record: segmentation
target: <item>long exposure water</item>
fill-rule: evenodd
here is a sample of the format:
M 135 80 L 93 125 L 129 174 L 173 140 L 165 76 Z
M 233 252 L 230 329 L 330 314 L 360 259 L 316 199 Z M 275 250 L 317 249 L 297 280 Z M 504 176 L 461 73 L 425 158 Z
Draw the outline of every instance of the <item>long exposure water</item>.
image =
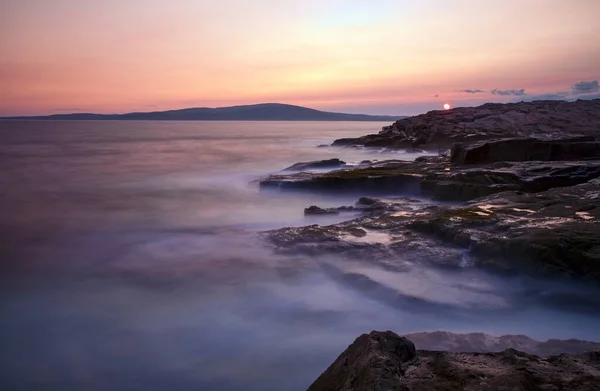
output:
M 416 154 L 347 148 L 318 148 L 336 138 L 357 136 L 378 131 L 385 124 L 358 122 L 236 122 L 0 121 L 0 390 L 303 390 L 361 333 L 388 328 L 400 333 L 443 329 L 458 332 L 480 331 L 495 334 L 525 334 L 538 339 L 569 338 L 600 340 L 600 314 L 563 298 L 586 296 L 586 287 L 489 275 L 471 268 L 455 272 L 414 268 L 404 273 L 393 273 L 365 262 L 277 254 L 255 234 L 259 231 L 289 226 L 335 223 L 349 217 L 305 217 L 302 210 L 309 205 L 334 206 L 354 204 L 357 194 L 339 196 L 298 193 L 262 192 L 249 182 L 298 162 L 337 157 L 351 163 L 366 159 L 415 158 Z M 362 274 L 385 289 L 378 291 L 343 277 L 347 273 Z

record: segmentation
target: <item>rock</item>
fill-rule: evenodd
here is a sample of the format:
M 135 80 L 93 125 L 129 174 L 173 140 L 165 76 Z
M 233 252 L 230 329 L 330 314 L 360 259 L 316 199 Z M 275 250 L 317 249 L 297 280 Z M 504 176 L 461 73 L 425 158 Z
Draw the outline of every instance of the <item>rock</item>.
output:
M 297 163 L 291 166 L 283 170 L 285 171 L 303 171 L 317 169 L 321 169 L 338 168 L 343 167 L 346 163 L 342 160 L 335 158 L 324 160 L 319 161 L 303 162 Z
M 524 335 L 505 335 L 498 337 L 482 333 L 474 333 L 460 334 L 442 331 L 436 331 L 434 332 L 422 332 L 405 335 L 405 337 L 414 342 L 420 349 L 431 350 L 457 352 L 499 352 L 509 349 L 515 349 L 529 354 L 533 354 L 544 357 L 566 353 L 567 354 L 579 354 L 600 349 L 600 343 L 596 342 L 583 341 L 574 339 L 566 340 L 561 340 L 553 339 L 545 341 L 538 341 L 530 338 Z
M 387 161 L 376 163 L 360 168 L 333 171 L 326 173 L 312 173 L 304 172 L 289 174 L 272 175 L 259 181 L 260 189 L 276 189 L 284 191 L 291 190 L 307 190 L 323 192 L 338 192 L 359 191 L 366 194 L 372 193 L 379 194 L 387 192 L 395 192 L 418 193 L 421 179 L 421 175 L 416 171 L 420 168 L 415 166 L 411 162 L 399 161 Z
M 339 214 L 339 211 L 335 209 L 324 209 L 314 205 L 304 209 L 304 214 L 307 215 L 332 215 Z
M 600 159 L 600 144 L 593 137 L 585 137 L 550 140 L 544 140 L 533 138 L 512 138 L 477 142 L 466 146 L 462 143 L 453 144 L 451 158 L 452 164 L 485 164 L 504 161 L 553 161 L 578 160 L 594 158 Z
M 509 391 L 534 390 L 545 391 L 552 390 L 589 391 L 596 390 L 600 380 L 600 355 L 594 352 L 577 355 L 568 355 L 564 354 L 544 359 L 512 349 L 497 353 L 460 353 L 417 350 L 411 341 L 390 331 L 382 332 L 373 331 L 369 334 L 364 334 L 357 338 L 307 390 L 312 391 L 394 391 L 408 391 L 412 390 L 443 391 L 461 390 L 470 391 Z
M 465 268 L 465 254 L 473 267 L 481 267 L 493 272 L 534 274 L 600 282 L 600 178 L 580 185 L 553 189 L 538 193 L 508 192 L 493 195 L 458 207 L 438 206 L 406 199 L 368 200 L 371 206 L 362 217 L 334 225 L 285 228 L 266 232 L 262 235 L 281 251 L 317 255 L 330 253 L 343 254 L 345 258 L 366 259 L 373 263 L 383 262 L 386 268 L 402 268 L 403 262 L 457 268 Z M 351 232 L 358 228 L 368 233 L 358 242 Z M 573 300 L 577 302 L 591 301 L 592 297 Z
M 379 134 L 372 134 L 357 138 L 347 138 L 334 141 L 333 146 L 351 146 L 355 145 L 394 148 L 409 148 L 413 147 L 432 150 L 451 147 L 454 142 L 471 143 L 477 141 L 516 137 L 527 138 L 551 139 L 581 136 L 591 136 L 595 138 L 600 137 L 600 99 L 574 102 L 556 101 L 542 101 L 501 104 L 490 103 L 477 107 L 454 108 L 446 111 L 433 111 L 420 115 L 399 120 L 389 126 L 383 127 Z
M 506 191 L 540 192 L 557 187 L 573 186 L 600 177 L 600 160 L 580 161 L 546 161 L 500 162 L 476 166 L 451 166 L 450 158 L 443 156 L 423 156 L 414 161 L 402 161 L 394 160 L 377 162 L 363 167 L 333 171 L 326 173 L 300 173 L 272 175 L 259 181 L 261 189 L 296 190 L 309 190 L 329 193 L 334 192 L 357 192 L 363 194 L 397 194 L 430 196 L 441 201 L 467 201 Z
M 380 142 L 384 136 L 393 141 L 413 137 L 417 140 L 429 135 L 456 141 L 449 155 L 420 157 L 414 161 L 393 160 L 372 162 L 363 166 L 324 173 L 304 172 L 273 175 L 259 181 L 261 189 L 354 193 L 360 198 L 355 208 L 364 214 L 353 220 L 333 225 L 286 228 L 262 233 L 279 251 L 304 253 L 315 256 L 334 252 L 356 260 L 365 259 L 389 269 L 401 270 L 404 263 L 446 268 L 481 267 L 498 273 L 526 273 L 600 282 L 600 159 L 596 159 L 599 145 L 594 136 L 599 129 L 588 125 L 600 124 L 600 100 L 588 102 L 537 102 L 530 104 L 484 105 L 478 108 L 457 109 L 444 113 L 436 112 L 403 120 L 383 129 L 381 135 L 368 135 L 363 138 L 364 143 Z M 428 203 L 418 204 L 406 199 L 389 199 L 390 194 L 429 197 L 441 201 L 460 201 L 469 203 L 458 207 L 435 206 Z M 578 304 L 592 302 L 592 296 L 574 300 Z M 468 121 L 482 124 L 483 128 L 469 128 Z M 361 283 L 376 284 L 363 276 Z M 462 124 L 462 128 L 450 128 L 448 124 Z M 386 195 L 387 199 L 368 197 Z M 563 130 L 568 136 L 557 137 Z M 502 134 L 516 137 L 497 138 Z M 488 141 L 467 142 L 476 139 Z
M 409 340 L 390 331 L 378 332 L 373 331 L 369 334 L 364 334 L 357 338 L 319 378 L 309 387 L 308 391 L 334 390 L 371 391 L 376 390 L 387 391 L 407 389 L 402 384 L 402 379 L 409 364 L 416 356 L 416 350 L 414 344 Z
M 378 202 L 379 200 L 375 198 L 367 197 L 361 197 L 357 202 L 358 205 L 372 205 Z
M 515 192 L 497 194 L 471 203 L 464 207 L 442 209 L 410 223 L 410 227 L 422 233 L 434 236 L 448 242 L 470 248 L 473 255 L 480 259 L 481 263 L 488 266 L 493 265 L 511 269 L 510 262 L 500 261 L 511 259 L 521 266 L 540 273 L 577 276 L 600 282 L 600 244 L 597 239 L 600 235 L 600 199 L 598 195 L 600 180 L 596 179 L 587 183 L 576 186 L 554 189 L 534 194 Z

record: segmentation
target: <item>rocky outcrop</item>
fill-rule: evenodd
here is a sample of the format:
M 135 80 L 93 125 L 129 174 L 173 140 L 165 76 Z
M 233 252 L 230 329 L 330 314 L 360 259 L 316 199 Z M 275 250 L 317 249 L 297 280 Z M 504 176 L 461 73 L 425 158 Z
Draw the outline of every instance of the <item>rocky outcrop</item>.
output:
M 336 140 L 333 146 L 348 146 L 357 145 L 371 147 L 406 148 L 426 148 L 430 149 L 449 148 L 456 142 L 472 143 L 476 141 L 517 137 L 551 139 L 578 136 L 600 136 L 600 99 L 574 102 L 554 101 L 542 101 L 502 104 L 490 103 L 477 107 L 454 108 L 446 111 L 433 111 L 420 115 L 403 119 L 383 128 L 379 133 L 356 138 L 348 138 Z
M 407 339 L 399 336 L 390 331 L 377 333 L 363 334 L 345 351 L 337 359 L 308 389 L 309 391 L 326 390 L 401 390 L 400 385 L 406 370 L 416 357 L 415 345 Z
M 310 225 L 312 226 L 285 228 L 266 232 L 262 235 L 275 245 L 279 251 L 317 255 L 332 253 L 343 253 L 345 257 L 385 262 L 388 267 L 397 259 L 399 268 L 404 261 L 439 267 L 464 267 L 465 263 L 501 273 L 531 272 L 540 275 L 566 276 L 600 282 L 600 178 L 580 185 L 553 189 L 537 193 L 507 192 L 480 199 L 459 207 L 440 206 L 419 200 L 400 198 L 369 199 L 373 203 L 363 216 L 349 221 L 329 226 Z
M 465 307 L 484 313 L 536 307 L 557 307 L 586 314 L 597 313 L 600 303 L 600 141 L 600 100 L 595 101 L 494 104 L 430 113 L 401 120 L 374 135 L 336 141 L 334 145 L 357 145 L 398 148 L 453 148 L 438 156 L 422 156 L 413 161 L 376 161 L 326 172 L 310 172 L 311 166 L 304 166 L 303 172 L 274 174 L 259 181 L 260 189 L 352 193 L 361 198 L 354 205 L 325 209 L 314 205 L 304 210 L 306 214 L 331 214 L 346 210 L 357 212 L 351 220 L 327 226 L 288 227 L 260 233 L 278 252 L 312 256 L 330 277 L 399 308 L 448 311 Z M 600 352 L 581 353 L 599 348 L 600 344 L 576 340 L 537 341 L 522 335 L 496 337 L 484 334 L 418 333 L 402 338 L 389 331 L 361 335 L 311 386 L 309 390 L 597 390 L 600 383 Z M 500 281 L 499 275 L 524 284 L 498 296 L 484 285 L 463 283 L 464 276 L 476 275 Z M 432 289 L 420 286 L 420 274 L 445 277 Z M 452 205 L 440 201 L 462 201 Z
M 421 171 L 427 166 L 423 164 L 415 165 L 411 162 L 390 160 L 368 164 L 364 167 L 345 170 L 339 170 L 323 173 L 300 172 L 300 173 L 272 175 L 259 181 L 260 189 L 274 188 L 280 190 L 308 190 L 326 192 L 344 192 L 356 190 L 365 193 L 387 191 L 417 191 L 422 177 Z
M 591 280 L 600 281 L 600 185 L 600 178 L 577 186 L 553 189 L 543 192 L 532 194 L 517 192 L 507 192 L 480 199 L 465 206 L 456 208 L 442 208 L 436 212 L 415 220 L 409 224 L 412 229 L 448 242 L 464 246 L 470 249 L 470 254 L 483 265 L 510 269 L 519 264 L 539 273 L 548 273 L 583 277 Z M 508 258 L 515 262 L 511 267 Z
M 433 332 L 422 332 L 405 335 L 405 337 L 414 342 L 420 349 L 441 351 L 458 352 L 500 352 L 509 349 L 515 349 L 529 354 L 533 354 L 544 357 L 563 354 L 579 354 L 600 349 L 600 343 L 573 339 L 566 340 L 552 339 L 545 341 L 538 341 L 523 335 L 505 335 L 498 337 L 482 333 L 474 333 L 460 334 L 443 331 L 437 331 Z
M 533 138 L 514 138 L 475 142 L 469 145 L 461 143 L 455 143 L 452 147 L 451 160 L 452 164 L 468 165 L 513 161 L 560 161 L 590 159 L 600 159 L 600 142 L 589 136 L 584 136 L 567 139 L 545 140 Z
M 529 192 L 538 192 L 557 187 L 573 186 L 600 177 L 600 160 L 559 162 L 549 161 L 501 162 L 476 166 L 456 166 L 451 164 L 450 157 L 422 157 L 413 162 L 393 160 L 373 163 L 360 168 L 333 171 L 325 173 L 302 172 L 298 173 L 272 175 L 259 181 L 260 189 L 276 189 L 280 191 L 289 191 L 306 190 L 322 192 L 355 192 L 363 194 L 396 194 L 429 196 L 441 201 L 466 201 L 509 190 Z
M 411 341 L 390 331 L 382 332 L 373 331 L 369 334 L 364 334 L 357 338 L 307 390 L 312 391 L 393 391 L 443 391 L 463 390 L 468 391 L 503 391 L 540 390 L 588 391 L 597 390 L 600 383 L 600 352 L 591 352 L 578 355 L 562 355 L 550 357 L 545 359 L 512 349 L 497 353 L 460 353 L 417 350 Z

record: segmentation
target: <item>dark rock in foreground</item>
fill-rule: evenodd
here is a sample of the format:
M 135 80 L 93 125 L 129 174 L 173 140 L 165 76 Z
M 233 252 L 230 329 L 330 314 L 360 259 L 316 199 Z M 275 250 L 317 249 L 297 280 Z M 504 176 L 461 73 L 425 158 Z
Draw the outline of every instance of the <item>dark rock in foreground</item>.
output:
M 459 353 L 417 350 L 411 341 L 390 331 L 384 332 L 373 331 L 357 338 L 307 390 L 312 391 L 442 391 L 478 391 L 557 390 L 588 391 L 597 390 L 600 383 L 600 352 L 593 352 L 577 355 L 562 355 L 550 357 L 546 359 L 511 349 L 498 353 Z
M 557 101 L 543 101 L 512 103 L 506 104 L 488 103 L 478 107 L 455 108 L 447 111 L 433 111 L 420 115 L 399 120 L 389 126 L 384 127 L 380 133 L 372 134 L 357 138 L 348 138 L 336 140 L 333 146 L 347 146 L 358 145 L 370 147 L 405 148 L 426 148 L 431 149 L 450 148 L 454 142 L 470 143 L 477 141 L 511 137 L 532 137 L 544 139 L 550 139 L 577 136 L 600 136 L 600 99 L 571 102 Z
M 401 385 L 402 379 L 406 371 L 416 358 L 416 349 L 414 344 L 404 337 L 400 337 L 391 331 L 385 332 L 373 332 L 369 334 L 364 334 L 357 338 L 319 378 L 309 387 L 308 391 L 331 390 L 400 390 L 404 389 Z

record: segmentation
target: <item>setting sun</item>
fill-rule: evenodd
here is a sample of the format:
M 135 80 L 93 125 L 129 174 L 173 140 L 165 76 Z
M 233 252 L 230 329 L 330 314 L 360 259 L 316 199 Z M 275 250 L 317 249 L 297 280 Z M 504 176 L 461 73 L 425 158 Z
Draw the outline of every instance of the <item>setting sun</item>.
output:
M 448 110 L 452 107 L 447 103 L 443 105 L 444 110 Z

